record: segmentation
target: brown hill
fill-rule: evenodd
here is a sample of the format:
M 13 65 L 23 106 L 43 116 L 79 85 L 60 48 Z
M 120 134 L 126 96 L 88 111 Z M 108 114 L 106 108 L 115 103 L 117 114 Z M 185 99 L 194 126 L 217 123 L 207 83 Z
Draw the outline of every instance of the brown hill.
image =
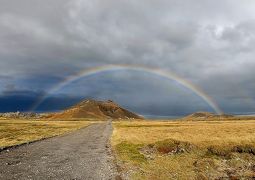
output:
M 106 101 L 86 100 L 60 113 L 57 113 L 50 118 L 56 119 L 65 118 L 91 118 L 110 119 L 142 119 L 144 118 L 123 108 L 114 102 L 110 100 Z
M 198 119 L 223 119 L 235 117 L 233 115 L 225 114 L 220 114 L 220 115 L 208 112 L 197 112 L 195 113 L 194 113 L 185 117 L 185 119 L 191 120 L 193 119 L 197 120 Z

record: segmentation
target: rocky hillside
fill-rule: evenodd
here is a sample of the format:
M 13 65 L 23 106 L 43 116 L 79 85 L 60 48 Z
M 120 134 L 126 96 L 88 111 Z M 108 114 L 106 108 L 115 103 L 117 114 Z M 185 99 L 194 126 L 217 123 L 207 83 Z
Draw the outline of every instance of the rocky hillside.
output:
M 56 119 L 67 118 L 91 118 L 110 119 L 143 119 L 142 117 L 123 108 L 114 102 L 110 100 L 106 101 L 86 100 L 60 113 L 57 113 L 50 118 Z

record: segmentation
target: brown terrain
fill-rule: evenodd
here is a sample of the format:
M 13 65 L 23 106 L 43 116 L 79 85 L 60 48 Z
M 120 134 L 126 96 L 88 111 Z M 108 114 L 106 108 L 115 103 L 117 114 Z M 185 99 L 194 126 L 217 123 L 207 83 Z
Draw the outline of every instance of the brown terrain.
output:
M 144 118 L 140 116 L 121 107 L 116 103 L 110 100 L 106 101 L 86 100 L 85 100 L 76 105 L 75 105 L 68 109 L 62 112 L 58 113 L 55 114 L 50 117 L 53 119 L 61 119 L 66 118 L 64 119 L 71 118 L 88 118 L 109 119 L 142 119 Z

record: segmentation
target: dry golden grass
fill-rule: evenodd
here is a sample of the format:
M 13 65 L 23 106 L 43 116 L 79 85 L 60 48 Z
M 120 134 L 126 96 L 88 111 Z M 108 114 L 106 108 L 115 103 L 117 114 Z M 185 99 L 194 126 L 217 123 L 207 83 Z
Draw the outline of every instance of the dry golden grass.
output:
M 200 147 L 207 147 L 210 145 L 226 145 L 237 144 L 242 143 L 255 144 L 255 121 L 249 121 L 225 121 L 224 122 L 216 121 L 211 122 L 211 121 L 206 122 L 196 121 L 188 122 L 184 121 L 178 122 L 166 122 L 162 121 L 158 122 L 149 121 L 125 122 L 118 122 L 114 123 L 115 130 L 114 131 L 114 139 L 113 143 L 115 144 L 124 141 L 129 141 L 135 144 L 143 143 L 151 143 L 165 139 L 170 138 L 182 141 L 188 141 Z
M 63 134 L 69 132 L 88 126 L 92 121 L 69 121 L 35 120 L 31 120 L 13 119 L 5 120 L 7 119 L 3 120 L 0 120 L 0 148 L 20 144 L 37 140 Z
M 255 120 L 250 120 L 234 121 L 229 120 L 225 121 L 146 121 L 124 122 L 114 122 L 114 130 L 112 138 L 112 144 L 118 160 L 124 174 L 129 174 L 129 178 L 134 179 L 201 179 L 230 178 L 234 174 L 238 178 L 255 177 L 255 159 L 254 155 L 247 153 L 241 153 L 231 152 L 231 158 L 225 157 L 225 153 L 229 153 L 235 146 L 242 147 L 255 148 Z M 140 150 L 149 145 L 167 139 L 172 139 L 183 142 L 187 142 L 195 146 L 194 151 L 187 153 L 160 155 L 154 153 L 153 157 L 148 159 Z M 210 147 L 213 147 L 212 154 L 208 154 Z M 241 170 L 235 172 L 235 168 Z M 131 170 L 132 173 L 127 173 Z

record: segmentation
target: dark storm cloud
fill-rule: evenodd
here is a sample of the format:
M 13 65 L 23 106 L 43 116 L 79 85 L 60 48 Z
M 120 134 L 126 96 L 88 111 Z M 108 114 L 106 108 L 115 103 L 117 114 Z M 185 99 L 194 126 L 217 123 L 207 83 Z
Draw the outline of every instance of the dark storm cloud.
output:
M 4 93 L 0 95 L 0 112 L 4 112 L 25 111 L 30 111 L 34 103 L 37 102 L 40 97 L 46 93 L 44 92 L 39 92 L 27 90 L 12 90 L 14 91 L 9 91 Z M 42 111 L 57 111 L 61 109 L 64 109 L 82 100 L 82 97 L 69 96 L 65 94 L 60 94 L 62 95 L 50 97 L 35 110 Z
M 31 91 L 25 90 L 21 91 L 13 90 L 14 91 L 8 90 L 8 93 L 7 91 L 1 94 L 0 97 L 0 112 L 4 112 L 21 111 L 25 111 L 29 110 L 29 108 L 34 102 L 41 94 L 42 93 Z
M 36 89 L 36 91 L 46 91 L 69 75 L 74 74 L 85 68 L 101 65 L 112 64 L 138 64 L 160 68 L 171 71 L 189 80 L 206 91 L 211 96 L 215 99 L 222 109 L 231 112 L 239 108 L 250 109 L 255 106 L 253 94 L 254 90 L 255 64 L 254 58 L 255 54 L 255 15 L 254 10 L 255 2 L 250 0 L 239 1 L 225 0 L 197 0 L 187 1 L 161 0 L 127 0 L 123 1 L 111 0 L 107 1 L 97 0 L 92 1 L 86 0 L 0 0 L 0 93 L 14 85 L 15 90 L 30 89 Z M 174 106 L 178 109 L 184 108 L 185 103 Z M 162 102 L 162 110 L 166 105 Z M 101 94 L 100 89 L 94 90 Z
M 11 92 L 2 94 L 0 97 L 0 113 L 3 112 L 28 111 L 30 111 L 33 105 L 43 94 L 43 92 L 25 91 L 13 91 Z M 45 102 L 40 105 L 35 111 L 58 111 L 62 109 L 64 109 L 73 105 L 73 104 L 78 102 L 82 100 L 82 98 L 80 97 L 72 97 L 65 95 L 62 94 L 61 96 L 51 97 L 45 100 Z

